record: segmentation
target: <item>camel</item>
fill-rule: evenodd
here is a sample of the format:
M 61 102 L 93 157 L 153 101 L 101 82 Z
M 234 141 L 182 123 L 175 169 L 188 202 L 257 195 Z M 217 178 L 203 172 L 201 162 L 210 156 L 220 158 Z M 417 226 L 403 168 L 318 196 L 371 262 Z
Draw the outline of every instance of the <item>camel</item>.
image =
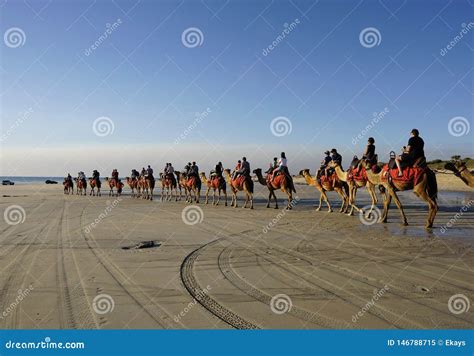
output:
M 123 184 L 121 181 L 114 178 L 110 178 L 110 180 L 107 176 L 105 179 L 108 184 L 110 189 L 109 194 L 109 196 L 120 196 L 122 192 Z M 115 192 L 114 194 L 114 190 L 115 188 Z
M 266 208 L 269 208 L 272 197 L 274 198 L 275 204 L 275 209 L 278 209 L 278 201 L 276 195 L 274 191 L 280 189 L 287 194 L 288 198 L 288 203 L 286 209 L 292 210 L 293 192 L 296 193 L 293 182 L 288 178 L 286 174 L 282 172 L 281 174 L 271 179 L 271 173 L 267 174 L 265 179 L 262 174 L 262 170 L 259 168 L 252 171 L 257 176 L 259 183 L 265 186 L 269 189 L 269 194 Z
M 385 170 L 389 167 L 386 165 L 381 171 L 379 167 L 374 166 L 375 172 L 371 169 L 370 164 L 365 163 L 365 166 L 368 179 L 374 184 L 383 186 L 387 192 L 384 204 L 384 210 L 379 222 L 386 223 L 389 209 L 392 198 L 399 209 L 404 226 L 408 225 L 407 219 L 400 201 L 396 193 L 398 191 L 412 190 L 416 196 L 428 203 L 429 211 L 425 227 L 432 228 L 435 217 L 438 210 L 437 197 L 438 190 L 436 177 L 434 172 L 427 167 L 422 172 L 417 180 L 413 179 L 406 181 L 395 179 L 388 177 L 390 173 Z
M 182 190 L 184 190 L 185 198 L 187 202 L 188 198 L 188 192 L 186 184 L 186 178 L 184 174 L 180 174 L 182 173 L 179 171 L 175 171 L 175 173 L 177 180 L 177 187 L 179 190 L 179 199 L 177 200 L 181 200 L 182 198 Z
M 90 195 L 96 196 L 101 196 L 101 184 L 100 180 L 97 181 L 93 178 L 89 178 L 89 184 L 91 188 Z M 97 187 L 97 191 L 96 193 L 96 189 Z
M 253 201 L 254 183 L 250 176 L 246 177 L 241 176 L 236 178 L 232 178 L 231 174 L 230 169 L 225 169 L 224 171 L 227 181 L 231 189 L 232 193 L 231 205 L 235 208 L 239 207 L 238 206 L 237 199 L 237 191 L 244 191 L 246 195 L 246 200 L 243 208 L 247 208 L 247 206 L 250 202 L 250 209 L 254 209 Z
M 191 204 L 194 200 L 195 203 L 199 203 L 201 187 L 202 185 L 201 179 L 198 177 L 189 177 L 183 173 L 180 177 L 181 177 L 181 182 L 184 184 L 186 192 L 186 202 Z
M 63 182 L 64 190 L 64 194 L 74 194 L 74 188 L 72 180 L 65 178 Z
M 447 169 L 453 172 L 458 177 L 467 185 L 472 188 L 474 188 L 474 174 L 467 169 L 465 162 L 463 162 L 458 160 L 453 163 L 449 162 L 445 164 L 445 169 Z
M 226 183 L 225 178 L 221 177 L 214 176 L 214 178 L 207 179 L 205 173 L 201 171 L 201 179 L 207 187 L 206 194 L 206 199 L 205 204 L 208 204 L 208 199 L 210 190 L 213 189 L 213 199 L 212 204 L 217 206 L 219 204 L 221 196 L 221 192 L 223 192 L 225 200 L 225 206 L 228 206 L 227 202 Z M 216 202 L 216 190 L 218 193 L 218 197 Z
M 172 177 L 163 173 L 160 173 L 160 177 L 162 185 L 162 189 L 161 200 L 162 202 L 165 198 L 164 192 L 165 193 L 166 191 L 166 199 L 167 201 L 171 201 L 173 194 L 173 189 L 175 192 L 175 201 L 178 201 L 177 186 L 177 181 L 173 179 L 172 178 Z
M 131 197 L 138 197 L 140 194 L 140 190 L 138 186 L 138 180 L 139 179 L 135 178 L 126 177 L 126 181 L 131 190 Z M 135 191 L 136 189 L 136 193 Z
M 153 196 L 155 194 L 153 193 L 155 185 L 155 180 L 153 176 L 151 175 L 147 175 L 149 176 L 140 176 L 139 181 L 138 183 L 142 193 L 141 195 L 143 199 L 152 200 L 153 200 Z
M 338 179 L 343 182 L 347 182 L 349 189 L 349 202 L 351 205 L 348 215 L 352 217 L 354 209 L 358 212 L 364 212 L 356 206 L 356 197 L 358 188 L 366 187 L 370 196 L 371 200 L 371 205 L 370 209 L 367 214 L 367 218 L 371 216 L 371 214 L 378 202 L 374 184 L 368 180 L 365 172 L 366 168 L 364 167 L 360 167 L 361 173 L 355 177 L 354 172 L 351 167 L 348 171 L 343 171 L 342 167 L 338 163 L 331 161 L 329 164 L 330 167 L 334 168 Z
M 87 195 L 87 182 L 85 181 L 83 181 L 77 178 L 73 178 L 76 182 L 76 195 Z
M 321 211 L 322 201 L 324 200 L 328 208 L 328 212 L 332 212 L 333 210 L 329 202 L 326 192 L 329 191 L 336 191 L 342 200 L 340 212 L 343 213 L 347 213 L 349 204 L 349 189 L 348 184 L 337 179 L 333 181 L 331 180 L 326 180 L 321 183 L 321 180 L 311 176 L 309 169 L 305 169 L 298 173 L 304 177 L 308 185 L 313 186 L 320 192 L 320 196 L 319 205 L 316 209 L 316 211 Z

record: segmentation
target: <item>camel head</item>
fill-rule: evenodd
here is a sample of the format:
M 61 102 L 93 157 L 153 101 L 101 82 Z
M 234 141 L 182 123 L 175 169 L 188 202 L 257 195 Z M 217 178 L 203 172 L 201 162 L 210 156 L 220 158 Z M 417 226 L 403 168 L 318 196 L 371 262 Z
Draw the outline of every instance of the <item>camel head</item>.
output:
M 258 169 L 253 170 L 253 173 L 257 175 L 261 175 L 262 173 L 262 169 L 260 168 L 256 168 Z
M 454 163 L 452 162 L 447 162 L 444 167 L 446 169 L 452 171 L 456 173 L 458 170 Z
M 328 164 L 329 167 L 334 168 L 340 166 L 338 163 L 331 160 Z
M 310 174 L 310 170 L 308 169 L 304 169 L 300 171 L 299 174 L 301 176 L 311 175 Z

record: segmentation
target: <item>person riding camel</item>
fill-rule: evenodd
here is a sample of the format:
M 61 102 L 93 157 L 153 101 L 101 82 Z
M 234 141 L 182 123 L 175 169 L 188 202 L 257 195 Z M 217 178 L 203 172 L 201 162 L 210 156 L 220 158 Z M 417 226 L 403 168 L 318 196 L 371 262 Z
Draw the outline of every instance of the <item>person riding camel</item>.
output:
M 86 177 L 84 172 L 82 171 L 81 170 L 78 174 L 78 180 L 82 182 L 84 186 L 86 183 Z
M 243 156 L 241 164 L 241 168 L 237 171 L 237 176 L 251 177 L 250 176 L 250 172 L 251 172 L 250 168 L 250 164 L 247 160 L 245 156 L 244 158 Z
M 136 169 L 132 169 L 131 174 L 131 178 L 133 179 L 137 179 L 139 177 L 139 173 Z
M 167 163 L 167 167 L 165 172 L 165 176 L 166 174 L 172 181 L 174 186 L 175 183 L 176 185 L 176 178 L 174 173 L 175 171 L 173 165 L 172 167 L 172 163 Z
M 97 187 L 100 187 L 100 174 L 97 170 L 93 170 L 92 179 L 93 177 L 93 179 L 96 183 Z
M 269 168 L 265 173 L 269 174 L 273 172 L 278 166 L 278 158 L 276 157 L 274 157 L 272 162 L 269 164 Z
M 325 151 L 325 156 L 321 162 L 319 169 L 317 172 L 317 178 L 319 178 L 323 173 L 326 174 L 326 168 L 327 168 L 329 163 L 331 160 L 330 151 Z
M 114 180 L 115 178 L 115 180 L 118 184 L 119 180 L 119 174 L 117 170 L 118 169 L 113 169 L 112 173 L 111 175 Z
M 146 171 L 146 176 L 150 178 L 153 178 L 153 170 L 149 164 Z
M 284 151 L 281 153 L 281 157 L 278 161 L 277 166 L 278 167 L 273 170 L 271 180 L 273 180 L 275 176 L 281 173 L 282 172 L 287 175 L 289 176 L 289 174 L 287 166 L 287 159 Z
M 369 137 L 365 152 L 363 154 L 361 160 L 358 161 L 356 167 L 355 167 L 357 172 L 359 172 L 362 167 L 362 163 L 369 163 L 372 165 L 377 163 L 376 160 L 375 147 L 374 142 L 375 144 L 375 141 L 373 137 Z
M 196 162 L 192 162 L 192 164 L 189 171 L 189 177 L 194 177 L 198 178 L 199 176 L 199 168 L 196 164 Z
M 402 170 L 402 164 L 405 166 L 413 166 L 420 158 L 425 158 L 424 149 L 424 143 L 423 139 L 419 135 L 418 129 L 413 129 L 411 132 L 411 136 L 406 147 L 406 148 L 402 154 L 398 156 L 395 160 L 398 170 L 398 176 L 400 177 L 403 175 Z
M 222 162 L 218 162 L 218 163 L 215 167 L 215 169 L 211 171 L 211 179 L 214 176 L 218 178 L 222 178 L 223 176 L 223 166 Z
M 140 177 L 145 177 L 146 175 L 146 170 L 143 166 L 140 174 Z
M 235 179 L 237 176 L 239 171 L 240 171 L 242 164 L 241 160 L 238 160 L 238 162 L 234 169 L 232 173 L 232 179 Z

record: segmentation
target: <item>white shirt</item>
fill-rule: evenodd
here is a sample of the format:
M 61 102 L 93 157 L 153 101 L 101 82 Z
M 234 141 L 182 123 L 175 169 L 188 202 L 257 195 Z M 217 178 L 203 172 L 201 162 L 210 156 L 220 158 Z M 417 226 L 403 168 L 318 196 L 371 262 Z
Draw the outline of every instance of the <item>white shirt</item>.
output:
M 287 159 L 285 158 L 280 158 L 279 161 L 279 167 L 287 167 Z

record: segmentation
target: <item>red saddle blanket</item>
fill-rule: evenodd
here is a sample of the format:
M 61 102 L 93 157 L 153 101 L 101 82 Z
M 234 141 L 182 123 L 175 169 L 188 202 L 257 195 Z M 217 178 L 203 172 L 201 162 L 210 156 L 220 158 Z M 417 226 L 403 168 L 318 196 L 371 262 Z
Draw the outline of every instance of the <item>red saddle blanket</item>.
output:
M 348 175 L 347 176 L 348 180 L 366 181 L 367 180 L 367 176 L 366 169 L 363 167 L 359 168 L 361 169 L 354 168 L 350 168 L 348 171 Z
M 382 181 L 387 182 L 389 175 L 393 181 L 404 182 L 412 182 L 416 185 L 419 182 L 422 175 L 425 171 L 425 168 L 415 167 L 404 167 L 402 170 L 402 176 L 398 176 L 398 168 L 390 169 L 386 164 L 382 169 Z
M 320 184 L 323 185 L 333 185 L 336 179 L 336 174 L 335 172 L 330 175 L 331 176 L 322 175 L 320 178 Z
M 234 186 L 242 186 L 246 178 L 245 176 L 239 176 L 235 178 L 232 182 Z
M 276 176 L 272 179 L 271 180 L 272 176 L 270 173 L 266 178 L 267 183 L 277 186 L 281 185 L 282 182 L 284 178 L 284 175 L 282 174 L 280 174 Z
M 189 187 L 193 187 L 195 185 L 196 177 L 192 177 L 188 179 L 187 178 L 186 185 Z

